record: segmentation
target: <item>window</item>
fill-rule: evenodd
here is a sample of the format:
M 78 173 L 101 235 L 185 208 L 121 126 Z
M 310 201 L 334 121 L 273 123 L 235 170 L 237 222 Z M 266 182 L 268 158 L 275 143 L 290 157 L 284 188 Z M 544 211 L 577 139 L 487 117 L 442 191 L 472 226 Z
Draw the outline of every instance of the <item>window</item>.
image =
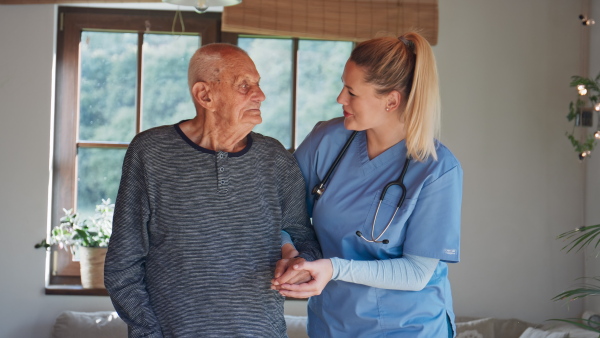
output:
M 317 122 L 341 115 L 341 107 L 335 101 L 342 86 L 341 79 L 343 68 L 352 48 L 352 42 L 321 41 L 257 36 L 241 36 L 220 32 L 220 14 L 182 12 L 182 25 L 173 12 L 60 7 L 57 46 L 56 112 L 53 169 L 52 226 L 57 225 L 63 213 L 62 208 L 75 208 L 81 216 L 91 215 L 102 198 L 116 198 L 124 155 L 129 142 L 137 133 L 156 126 L 175 123 L 196 116 L 187 86 L 187 68 L 190 56 L 200 45 L 220 41 L 239 44 L 254 60 L 261 75 L 261 85 L 267 97 L 262 107 L 263 123 L 256 127 L 255 131 L 277 138 L 287 149 L 294 150 Z M 66 250 L 52 250 L 50 285 L 79 284 L 79 266 Z M 65 293 L 62 289 L 54 292 L 51 286 L 46 293 Z M 105 294 L 97 290 L 86 293 Z
M 52 226 L 56 226 L 63 214 L 62 208 L 75 208 L 81 216 L 91 215 L 103 197 L 115 200 L 120 179 L 122 162 L 129 141 L 139 132 L 159 125 L 176 123 L 181 120 L 194 117 L 195 112 L 187 87 L 187 67 L 190 56 L 200 45 L 220 40 L 220 14 L 208 13 L 199 16 L 195 13 L 181 13 L 181 20 L 174 21 L 175 12 L 94 9 L 90 8 L 60 7 L 59 12 L 59 27 L 57 39 L 57 63 L 55 141 L 53 165 L 53 189 Z M 79 266 L 65 250 L 54 250 L 52 254 L 50 284 L 79 284 Z M 185 33 L 179 32 L 185 26 Z
M 261 77 L 261 87 L 267 96 L 261 107 L 263 122 L 254 129 L 257 132 L 277 138 L 287 149 L 295 149 L 312 129 L 317 122 L 330 119 L 334 117 L 342 116 L 342 110 L 336 99 L 342 87 L 341 78 L 344 66 L 353 47 L 352 42 L 273 38 L 261 37 L 238 37 L 238 45 L 247 51 L 255 63 Z
M 138 132 L 157 126 L 174 123 L 191 118 L 196 114 L 188 93 L 187 74 L 188 61 L 201 42 L 201 35 L 185 35 L 83 31 L 81 35 L 80 50 L 79 101 L 79 116 L 77 142 L 77 210 L 80 216 L 93 215 L 96 205 L 104 198 L 111 197 L 113 202 L 116 197 L 126 145 Z M 142 81 L 138 87 L 138 73 Z M 136 88 L 140 88 L 139 95 Z M 138 103 L 137 96 L 141 97 Z

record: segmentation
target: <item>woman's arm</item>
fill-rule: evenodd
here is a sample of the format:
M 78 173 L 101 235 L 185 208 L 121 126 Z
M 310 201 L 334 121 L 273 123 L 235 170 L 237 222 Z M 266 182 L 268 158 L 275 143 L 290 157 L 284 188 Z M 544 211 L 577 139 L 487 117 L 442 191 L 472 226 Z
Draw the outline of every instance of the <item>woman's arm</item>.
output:
M 438 264 L 439 259 L 410 255 L 405 255 L 401 258 L 382 260 L 364 261 L 348 260 L 337 258 L 331 258 L 333 268 L 332 279 L 387 289 L 411 291 L 420 291 L 425 287 L 431 278 Z
M 431 258 L 409 255 L 405 255 L 401 258 L 385 260 L 365 261 L 346 260 L 337 258 L 319 260 L 312 262 L 304 262 L 294 265 L 294 270 L 307 270 L 313 278 L 310 282 L 297 285 L 283 284 L 278 289 L 283 296 L 299 298 L 306 298 L 320 294 L 330 280 L 338 280 L 386 289 L 413 291 L 422 290 L 427 284 L 435 271 L 439 260 Z

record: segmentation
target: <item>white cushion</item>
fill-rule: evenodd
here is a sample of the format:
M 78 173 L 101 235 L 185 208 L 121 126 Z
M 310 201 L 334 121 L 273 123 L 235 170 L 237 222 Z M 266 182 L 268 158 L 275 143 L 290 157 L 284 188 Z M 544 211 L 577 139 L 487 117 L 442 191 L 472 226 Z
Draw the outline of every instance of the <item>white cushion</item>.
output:
M 456 325 L 457 332 L 456 338 L 494 338 L 494 318 L 483 318 L 479 319 L 465 322 L 457 322 Z
M 535 324 L 527 322 L 514 318 L 508 319 L 495 319 L 494 324 L 495 337 L 510 338 L 519 338 L 524 331 L 529 327 L 538 328 L 540 325 Z
M 285 319 L 287 328 L 287 333 L 289 338 L 308 338 L 306 329 L 307 323 L 307 316 L 299 316 L 285 315 Z
M 127 329 L 127 325 L 118 316 L 116 312 L 112 311 L 88 312 L 83 312 L 65 311 L 57 317 L 53 330 L 53 338 L 103 338 L 107 337 L 116 338 L 127 338 L 128 334 Z
M 540 329 L 542 329 L 549 332 L 553 332 L 568 333 L 570 338 L 598 338 L 600 333 L 581 328 L 575 325 L 569 323 L 552 321 L 543 325 Z
M 519 338 L 569 338 L 569 333 L 559 332 L 551 332 L 529 327 L 523 333 Z

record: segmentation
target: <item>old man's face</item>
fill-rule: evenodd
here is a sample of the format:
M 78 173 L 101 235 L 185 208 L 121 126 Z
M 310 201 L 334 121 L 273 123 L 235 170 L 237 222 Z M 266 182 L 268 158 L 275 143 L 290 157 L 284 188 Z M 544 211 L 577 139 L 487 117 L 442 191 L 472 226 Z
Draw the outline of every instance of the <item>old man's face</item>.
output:
M 233 52 L 228 57 L 221 74 L 220 79 L 216 86 L 217 114 L 222 120 L 221 122 L 231 128 L 249 128 L 250 130 L 256 125 L 262 122 L 260 107 L 261 102 L 265 100 L 265 96 L 259 86 L 260 77 L 251 59 L 245 54 L 238 52 Z

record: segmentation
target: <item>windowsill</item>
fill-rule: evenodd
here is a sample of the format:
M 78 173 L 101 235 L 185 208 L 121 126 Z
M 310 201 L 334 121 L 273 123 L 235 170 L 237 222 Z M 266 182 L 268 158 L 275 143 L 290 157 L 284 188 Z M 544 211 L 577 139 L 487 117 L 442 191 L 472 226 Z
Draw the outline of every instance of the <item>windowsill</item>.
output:
M 70 295 L 93 296 L 108 296 L 107 290 L 103 288 L 101 289 L 85 289 L 80 285 L 47 285 L 45 288 L 45 295 Z

